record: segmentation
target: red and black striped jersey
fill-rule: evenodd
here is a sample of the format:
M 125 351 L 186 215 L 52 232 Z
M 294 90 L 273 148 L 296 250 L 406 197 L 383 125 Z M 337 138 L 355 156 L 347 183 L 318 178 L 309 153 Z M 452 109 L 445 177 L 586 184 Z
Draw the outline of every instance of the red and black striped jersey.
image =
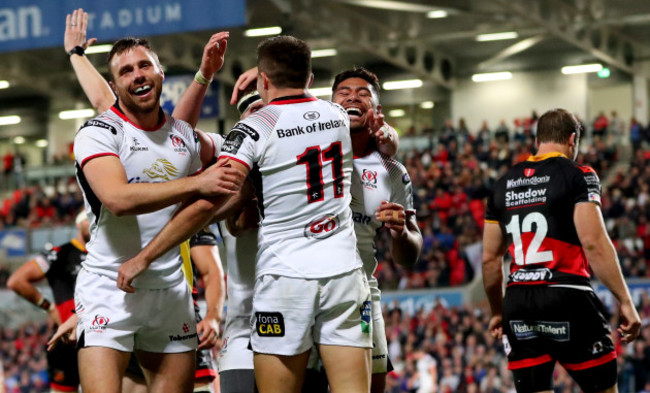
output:
M 578 236 L 574 222 L 574 206 L 579 203 L 590 202 L 600 204 L 601 185 L 598 176 L 591 167 L 578 164 L 559 153 L 552 153 L 533 157 L 512 167 L 505 176 L 498 180 L 488 202 L 486 217 L 486 222 L 498 223 L 507 237 L 508 249 L 512 259 L 508 285 L 570 285 L 589 286 L 590 273 L 588 263 Z
M 43 272 L 48 281 L 53 293 L 55 303 L 62 321 L 66 320 L 72 315 L 74 308 L 74 291 L 77 275 L 81 267 L 81 263 L 85 260 L 87 253 L 85 246 L 75 239 L 70 242 L 53 248 L 48 252 L 34 258 L 34 261 Z

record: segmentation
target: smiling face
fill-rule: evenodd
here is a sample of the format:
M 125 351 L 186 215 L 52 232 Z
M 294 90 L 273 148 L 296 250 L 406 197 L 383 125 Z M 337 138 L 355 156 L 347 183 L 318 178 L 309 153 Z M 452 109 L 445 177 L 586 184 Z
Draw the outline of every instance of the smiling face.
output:
M 332 101 L 342 106 L 348 113 L 351 122 L 350 127 L 353 132 L 367 129 L 370 125 L 369 118 L 369 110 L 372 108 L 375 114 L 381 112 L 381 105 L 379 105 L 377 94 L 374 90 L 371 83 L 361 78 L 353 77 L 340 82 L 333 93 Z
M 113 57 L 109 65 L 113 79 L 111 86 L 115 92 L 124 108 L 131 113 L 148 113 L 157 110 L 162 89 L 162 83 L 164 75 L 158 61 L 151 51 L 142 46 L 136 46 Z

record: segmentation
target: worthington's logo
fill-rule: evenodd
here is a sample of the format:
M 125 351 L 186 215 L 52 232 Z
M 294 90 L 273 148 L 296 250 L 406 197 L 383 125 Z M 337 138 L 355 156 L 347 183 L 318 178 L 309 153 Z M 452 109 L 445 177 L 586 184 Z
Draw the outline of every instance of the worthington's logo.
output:
M 547 183 L 550 181 L 550 176 L 546 175 L 547 176 L 534 176 L 527 178 L 509 179 L 507 182 L 507 189 L 514 188 L 525 186 L 532 186 Z

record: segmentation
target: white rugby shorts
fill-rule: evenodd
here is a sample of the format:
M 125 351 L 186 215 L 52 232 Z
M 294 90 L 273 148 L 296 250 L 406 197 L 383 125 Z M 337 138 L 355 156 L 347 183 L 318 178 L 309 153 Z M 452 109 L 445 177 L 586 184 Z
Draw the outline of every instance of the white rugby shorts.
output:
M 257 353 L 291 356 L 303 353 L 316 344 L 368 348 L 372 348 L 372 305 L 368 283 L 364 272 L 359 268 L 347 273 L 328 278 L 316 279 L 305 279 L 271 275 L 263 275 L 256 280 L 253 303 L 253 314 L 251 318 L 252 333 L 251 340 L 253 350 Z
M 127 352 L 138 350 L 156 353 L 176 353 L 195 350 L 198 345 L 194 308 L 189 287 L 185 280 L 180 281 L 177 285 L 162 289 L 138 289 L 132 294 L 120 290 L 115 282 L 107 277 L 81 269 L 78 275 L 75 291 L 75 306 L 78 317 L 78 336 L 84 347 L 100 346 Z
M 253 353 L 249 348 L 251 332 L 250 321 L 250 316 L 237 316 L 232 318 L 226 318 L 226 325 L 223 334 L 223 345 L 218 355 L 218 368 L 219 372 L 231 370 L 250 369 L 254 369 L 253 360 Z

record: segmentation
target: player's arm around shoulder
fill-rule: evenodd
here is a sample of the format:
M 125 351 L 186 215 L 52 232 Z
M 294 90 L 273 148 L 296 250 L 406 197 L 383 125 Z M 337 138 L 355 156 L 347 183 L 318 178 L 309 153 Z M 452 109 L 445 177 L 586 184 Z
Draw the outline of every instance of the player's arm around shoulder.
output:
M 233 195 L 240 189 L 245 177 L 226 167 L 204 172 L 199 175 L 181 178 L 166 182 L 154 183 L 129 183 L 124 167 L 120 158 L 122 139 L 122 133 L 108 123 L 92 120 L 79 130 L 75 138 L 75 157 L 85 180 L 95 195 L 110 212 L 116 216 L 149 213 L 183 201 L 194 195 L 210 196 Z

